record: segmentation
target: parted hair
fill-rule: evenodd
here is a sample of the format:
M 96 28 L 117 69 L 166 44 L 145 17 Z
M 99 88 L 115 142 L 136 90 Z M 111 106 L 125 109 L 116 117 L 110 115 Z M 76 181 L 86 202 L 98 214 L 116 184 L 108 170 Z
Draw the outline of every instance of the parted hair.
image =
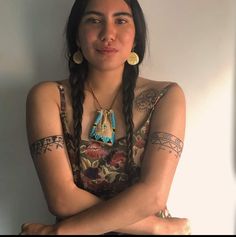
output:
M 66 33 L 67 55 L 69 74 L 69 80 L 71 88 L 71 93 L 73 112 L 74 142 L 76 150 L 78 166 L 80 166 L 80 148 L 82 128 L 83 105 L 85 97 L 84 93 L 85 83 L 87 79 L 88 71 L 88 63 L 85 58 L 81 64 L 74 64 L 73 57 L 74 53 L 78 51 L 76 40 L 80 23 L 89 1 L 90 0 L 75 0 L 70 13 L 66 26 L 65 35 Z M 133 152 L 133 132 L 134 128 L 133 121 L 133 115 L 132 111 L 134 96 L 134 90 L 139 73 L 139 66 L 142 62 L 145 54 L 146 46 L 146 39 L 147 33 L 145 20 L 143 12 L 137 0 L 124 0 L 131 9 L 135 26 L 135 46 L 134 51 L 138 54 L 140 59 L 139 64 L 132 66 L 126 62 L 123 73 L 122 82 L 123 113 L 125 117 L 127 150 L 126 169 L 129 167 L 128 163 L 132 160 Z M 129 174 L 129 170 L 125 171 Z

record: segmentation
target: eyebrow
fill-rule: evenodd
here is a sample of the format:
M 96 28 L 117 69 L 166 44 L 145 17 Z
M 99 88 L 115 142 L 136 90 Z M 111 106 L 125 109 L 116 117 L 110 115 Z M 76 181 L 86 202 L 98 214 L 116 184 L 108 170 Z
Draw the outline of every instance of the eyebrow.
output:
M 133 18 L 132 14 L 131 14 L 127 12 L 117 12 L 112 15 L 115 17 L 120 16 L 124 15 L 122 16 L 127 16 L 131 18 Z M 100 12 L 96 11 L 89 11 L 85 12 L 84 16 L 91 15 L 92 14 L 100 16 L 104 16 L 104 14 Z

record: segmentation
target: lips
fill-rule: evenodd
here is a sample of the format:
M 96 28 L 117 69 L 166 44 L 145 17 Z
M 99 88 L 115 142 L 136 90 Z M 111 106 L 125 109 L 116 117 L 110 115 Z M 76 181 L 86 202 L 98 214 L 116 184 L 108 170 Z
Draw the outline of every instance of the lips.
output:
M 97 49 L 97 52 L 103 54 L 111 54 L 116 53 L 119 51 L 115 48 L 107 47 L 103 48 L 101 48 Z

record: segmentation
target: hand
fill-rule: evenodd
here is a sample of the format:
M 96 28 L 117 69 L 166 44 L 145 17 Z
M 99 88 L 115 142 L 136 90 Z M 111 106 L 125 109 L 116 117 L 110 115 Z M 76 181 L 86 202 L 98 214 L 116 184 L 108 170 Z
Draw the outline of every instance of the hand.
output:
M 36 223 L 24 223 L 26 224 L 22 224 L 21 229 L 21 233 L 20 231 L 19 235 L 55 235 L 55 229 L 53 225 L 48 225 Z
M 191 229 L 189 220 L 186 218 L 168 217 L 170 218 L 166 218 L 160 219 L 160 220 L 157 227 L 155 231 L 155 234 L 180 235 L 190 235 L 191 233 Z
M 156 234 L 166 234 L 185 235 L 190 235 L 191 233 L 191 229 L 189 220 L 186 218 L 182 218 L 172 217 L 172 216 L 167 208 L 167 206 L 164 210 L 160 211 L 157 213 L 156 214 L 157 217 L 161 218 L 160 223 L 158 223 L 158 225 L 156 229 Z

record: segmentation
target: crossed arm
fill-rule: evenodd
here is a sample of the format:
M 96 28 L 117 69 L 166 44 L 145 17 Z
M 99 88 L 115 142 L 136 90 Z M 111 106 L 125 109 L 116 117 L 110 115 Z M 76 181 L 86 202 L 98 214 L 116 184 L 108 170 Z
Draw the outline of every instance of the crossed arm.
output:
M 148 234 L 148 231 L 155 233 L 158 221 L 164 225 L 164 221 L 154 215 L 164 209 L 167 201 L 169 192 L 176 168 L 179 160 L 183 145 L 185 121 L 185 104 L 183 92 L 178 85 L 174 85 L 160 102 L 153 113 L 150 130 L 150 135 L 142 165 L 141 178 L 139 182 L 108 201 L 102 201 L 95 196 L 75 186 L 69 161 L 66 149 L 64 145 L 60 148 L 52 147 L 51 153 L 47 151 L 34 159 L 35 166 L 46 198 L 49 209 L 52 213 L 65 219 L 52 227 L 48 228 L 55 233 L 60 234 L 101 234 L 111 231 L 115 231 L 136 234 Z M 57 97 L 55 86 L 49 83 L 38 86 L 32 90 L 27 99 L 27 127 L 29 143 L 32 144 L 42 138 L 49 137 L 56 134 L 62 134 L 62 130 L 60 121 Z M 29 227 L 25 226 L 25 232 L 30 231 Z M 44 227 L 44 231 L 49 230 Z M 51 93 L 55 90 L 55 94 Z M 44 96 L 48 94 L 52 96 Z

